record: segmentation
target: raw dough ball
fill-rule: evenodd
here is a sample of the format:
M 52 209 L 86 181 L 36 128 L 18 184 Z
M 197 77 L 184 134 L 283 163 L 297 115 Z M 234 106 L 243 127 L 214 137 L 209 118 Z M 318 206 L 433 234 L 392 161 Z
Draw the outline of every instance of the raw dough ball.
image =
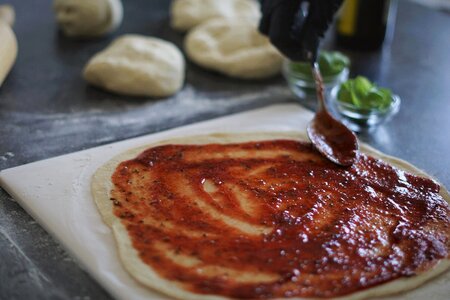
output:
M 64 33 L 68 36 L 87 37 L 100 36 L 115 30 L 121 23 L 123 15 L 123 8 L 120 0 L 54 0 L 54 12 L 55 10 L 57 20 Z
M 14 25 L 15 19 L 15 13 L 14 9 L 11 5 L 7 4 L 3 4 L 5 5 L 0 5 L 0 21 L 4 22 L 5 23 L 9 26 L 11 27 Z
M 210 19 L 221 17 L 228 18 L 240 18 L 253 19 L 258 22 L 260 15 L 260 11 L 259 2 L 252 0 L 174 0 L 171 9 L 171 24 L 173 28 L 183 31 L 189 30 L 191 28 Z
M 13 31 L 10 27 L 14 22 L 14 10 L 12 6 L 6 5 L 0 5 L 0 87 L 11 69 L 16 61 L 18 50 L 18 45 L 16 37 Z
M 220 72 L 232 77 L 247 79 L 254 79 L 270 77 L 279 73 L 282 65 L 282 55 L 272 46 L 267 38 L 258 32 L 254 23 L 250 21 L 233 19 L 214 19 L 198 26 L 190 31 L 185 41 L 185 49 L 189 58 L 201 66 L 213 70 Z
M 84 78 L 92 84 L 110 91 L 125 95 L 140 96 L 165 97 L 173 94 L 182 87 L 184 79 L 184 68 L 185 64 L 184 59 L 179 49 L 171 43 L 160 39 L 135 35 L 126 35 L 118 38 L 109 46 L 104 50 L 97 54 L 89 61 L 84 70 Z

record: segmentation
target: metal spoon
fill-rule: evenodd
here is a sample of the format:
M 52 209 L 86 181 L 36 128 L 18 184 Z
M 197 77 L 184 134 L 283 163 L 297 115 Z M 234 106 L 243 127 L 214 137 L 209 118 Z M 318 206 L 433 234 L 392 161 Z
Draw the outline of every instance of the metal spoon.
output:
M 307 128 L 307 133 L 309 138 L 317 150 L 329 160 L 336 164 L 344 166 L 350 166 L 355 162 L 359 147 L 356 135 L 343 124 L 332 116 L 327 110 L 324 99 L 323 83 L 317 61 L 312 64 L 312 72 L 315 80 L 319 106 L 314 118 L 309 124 Z

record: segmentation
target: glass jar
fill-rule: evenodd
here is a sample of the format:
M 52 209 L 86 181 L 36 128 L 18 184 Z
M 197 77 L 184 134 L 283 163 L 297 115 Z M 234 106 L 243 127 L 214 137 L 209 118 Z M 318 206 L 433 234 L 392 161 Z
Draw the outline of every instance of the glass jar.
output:
M 316 89 L 314 80 L 310 74 L 306 74 L 303 72 L 299 72 L 292 68 L 293 62 L 286 59 L 283 64 L 282 72 L 291 90 L 298 98 L 306 100 L 314 100 L 317 98 L 316 93 Z M 338 87 L 342 83 L 348 79 L 349 73 L 349 68 L 345 67 L 342 71 L 334 75 L 328 76 L 323 76 L 324 87 L 325 97 L 329 98 L 330 95 L 333 88 Z
M 340 87 L 341 86 L 335 86 L 332 90 L 327 102 L 328 102 L 328 106 L 342 121 L 346 125 L 352 130 L 358 132 L 374 130 L 377 126 L 390 120 L 399 110 L 401 101 L 399 96 L 393 94 L 391 97 L 391 102 L 388 108 L 382 110 L 374 108 L 375 109 L 360 108 L 350 103 L 339 101 L 337 97 Z

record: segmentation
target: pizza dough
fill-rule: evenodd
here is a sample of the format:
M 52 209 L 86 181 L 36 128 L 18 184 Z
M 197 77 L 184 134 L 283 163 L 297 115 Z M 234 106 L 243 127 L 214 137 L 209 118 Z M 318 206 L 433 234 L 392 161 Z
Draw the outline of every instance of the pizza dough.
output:
M 74 37 L 90 37 L 101 36 L 115 30 L 121 23 L 123 16 L 123 8 L 120 0 L 54 0 L 53 6 L 56 16 L 57 21 L 62 30 L 67 36 Z
M 184 0 L 173 0 L 171 8 L 171 24 L 173 28 L 182 31 L 188 30 L 208 20 L 220 17 L 230 18 L 259 20 L 260 16 L 260 12 L 259 3 L 254 0 Z
M 95 173 L 92 183 L 92 193 L 95 201 L 105 223 L 111 227 L 118 245 L 120 258 L 128 272 L 138 281 L 146 286 L 178 299 L 227 299 L 223 297 L 204 294 L 197 294 L 183 289 L 169 280 L 163 278 L 147 265 L 142 262 L 137 251 L 133 248 L 131 240 L 126 229 L 119 218 L 114 215 L 113 209 L 116 204 L 110 194 L 112 187 L 110 179 L 116 168 L 122 162 L 134 158 L 147 149 L 158 146 L 169 144 L 198 145 L 214 143 L 218 144 L 268 140 L 273 139 L 290 139 L 307 141 L 305 133 L 285 133 L 222 134 L 215 134 L 204 136 L 196 136 L 170 140 L 130 150 L 112 159 Z M 362 299 L 392 294 L 413 289 L 433 277 L 444 272 L 450 267 L 450 259 L 442 259 L 431 269 L 411 277 L 404 277 L 352 294 L 337 298 L 350 300 Z M 379 158 L 400 169 L 419 176 L 430 177 L 423 172 L 403 161 L 383 154 L 365 145 L 361 145 L 361 151 L 374 157 Z M 442 185 L 439 194 L 449 203 L 450 196 Z M 187 259 L 186 264 L 193 263 Z
M 272 46 L 267 38 L 258 32 L 256 25 L 252 22 L 247 20 L 229 19 L 214 19 L 198 26 L 189 32 L 185 41 L 185 49 L 187 54 L 190 59 L 202 67 L 216 71 L 232 77 L 244 79 L 258 79 L 270 77 L 276 75 L 280 72 L 282 64 L 282 55 Z
M 125 95 L 138 96 L 163 97 L 169 96 L 175 93 L 182 87 L 184 80 L 184 70 L 185 64 L 183 56 L 179 49 L 173 43 L 156 38 L 137 35 L 125 35 L 118 38 L 108 47 L 90 59 L 84 70 L 84 78 L 91 84 L 109 91 Z

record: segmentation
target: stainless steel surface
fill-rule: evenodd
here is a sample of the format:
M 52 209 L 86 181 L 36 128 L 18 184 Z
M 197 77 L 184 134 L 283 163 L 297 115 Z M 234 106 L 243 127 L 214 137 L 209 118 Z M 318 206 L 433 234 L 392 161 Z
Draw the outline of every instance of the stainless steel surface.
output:
M 263 82 L 243 82 L 226 78 L 189 64 L 186 84 L 182 92 L 173 98 L 156 100 L 134 99 L 112 95 L 87 86 L 81 78 L 81 69 L 90 56 L 107 45 L 114 37 L 122 33 L 139 33 L 159 36 L 181 45 L 183 36 L 168 27 L 168 0 L 124 0 L 125 20 L 118 33 L 101 39 L 88 41 L 70 40 L 58 34 L 49 0 L 11 0 L 16 9 L 16 22 L 15 29 L 19 42 L 19 54 L 17 63 L 0 89 L 0 170 L 42 159 L 214 117 L 280 102 L 295 101 L 281 77 Z M 379 52 L 369 53 L 347 53 L 352 59 L 352 73 L 365 75 L 379 84 L 390 88 L 402 98 L 402 108 L 396 117 L 373 133 L 360 136 L 362 140 L 387 153 L 407 160 L 430 173 L 450 188 L 450 56 L 450 15 L 431 10 L 400 0 L 395 38 L 392 45 Z M 16 203 L 4 191 L 0 191 L 0 299 L 110 299 L 109 295 L 79 267 L 77 263 Z

